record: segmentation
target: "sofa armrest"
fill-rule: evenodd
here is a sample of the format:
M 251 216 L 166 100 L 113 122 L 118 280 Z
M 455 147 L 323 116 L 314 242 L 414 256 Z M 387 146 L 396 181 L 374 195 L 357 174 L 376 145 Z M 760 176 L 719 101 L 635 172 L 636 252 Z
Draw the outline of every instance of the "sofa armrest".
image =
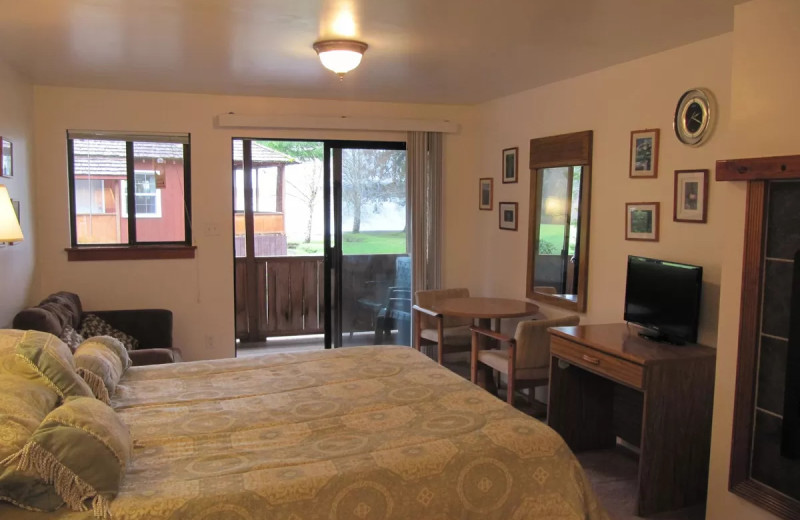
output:
M 172 349 L 158 348 L 147 348 L 130 351 L 129 354 L 133 366 L 137 366 L 161 364 L 173 363 L 175 360 Z
M 136 338 L 139 342 L 139 349 L 160 348 L 172 348 L 173 313 L 169 310 L 163 309 L 137 309 L 132 310 L 84 311 L 96 315 L 114 327 Z

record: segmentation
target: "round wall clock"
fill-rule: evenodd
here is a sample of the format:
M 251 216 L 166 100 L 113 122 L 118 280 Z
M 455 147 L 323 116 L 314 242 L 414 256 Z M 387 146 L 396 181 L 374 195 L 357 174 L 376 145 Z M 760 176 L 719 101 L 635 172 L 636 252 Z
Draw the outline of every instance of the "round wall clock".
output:
M 700 88 L 695 88 L 684 93 L 678 102 L 674 117 L 674 128 L 677 138 L 686 145 L 699 146 L 709 138 L 712 132 L 716 115 L 713 95 L 710 91 Z

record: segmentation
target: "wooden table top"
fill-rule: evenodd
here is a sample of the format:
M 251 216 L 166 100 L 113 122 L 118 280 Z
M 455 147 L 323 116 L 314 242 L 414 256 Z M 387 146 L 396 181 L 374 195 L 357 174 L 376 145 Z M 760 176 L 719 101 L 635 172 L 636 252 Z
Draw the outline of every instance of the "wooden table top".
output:
M 568 327 L 557 327 L 549 329 L 553 335 L 572 341 L 576 341 L 593 348 L 633 362 L 642 365 L 684 359 L 712 357 L 716 356 L 716 350 L 712 348 L 695 344 L 687 344 L 680 346 L 656 342 L 642 338 L 638 334 L 642 329 L 637 326 L 624 323 L 584 325 Z
M 469 297 L 443 299 L 432 306 L 435 311 L 445 315 L 474 318 L 505 318 L 526 316 L 536 314 L 539 310 L 538 305 L 526 301 L 500 298 Z

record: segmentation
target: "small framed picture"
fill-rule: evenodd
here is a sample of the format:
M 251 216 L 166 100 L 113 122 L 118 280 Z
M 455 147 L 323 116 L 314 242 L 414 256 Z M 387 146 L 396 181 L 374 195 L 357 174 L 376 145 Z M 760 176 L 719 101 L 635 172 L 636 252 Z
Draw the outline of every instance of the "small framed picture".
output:
M 479 210 L 492 210 L 493 206 L 493 178 L 481 178 L 479 184 Z
M 631 132 L 629 173 L 629 177 L 634 178 L 656 178 L 658 173 L 659 129 L 645 129 Z
M 0 176 L 5 177 L 13 177 L 13 143 L 9 140 L 5 138 L 0 138 L 2 141 L 2 169 Z
M 676 170 L 674 188 L 674 209 L 673 220 L 679 222 L 705 223 L 707 219 L 708 185 L 709 170 L 705 169 L 698 170 Z
M 518 147 L 503 149 L 503 164 L 502 183 L 514 183 L 518 182 Z
M 508 230 L 517 231 L 517 217 L 518 203 L 514 202 L 498 202 L 499 210 L 499 229 Z
M 625 236 L 626 240 L 658 241 L 659 237 L 659 202 L 640 202 L 636 203 L 626 203 L 626 231 Z

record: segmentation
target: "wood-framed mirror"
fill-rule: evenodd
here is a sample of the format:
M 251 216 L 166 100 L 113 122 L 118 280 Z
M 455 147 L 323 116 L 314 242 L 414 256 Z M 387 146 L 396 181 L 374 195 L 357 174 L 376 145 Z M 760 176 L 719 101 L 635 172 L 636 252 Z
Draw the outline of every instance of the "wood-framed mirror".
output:
M 526 292 L 528 298 L 579 312 L 585 311 L 587 302 L 592 143 L 593 131 L 580 132 L 534 139 L 530 140 L 530 168 L 531 172 L 529 218 L 528 254 Z

